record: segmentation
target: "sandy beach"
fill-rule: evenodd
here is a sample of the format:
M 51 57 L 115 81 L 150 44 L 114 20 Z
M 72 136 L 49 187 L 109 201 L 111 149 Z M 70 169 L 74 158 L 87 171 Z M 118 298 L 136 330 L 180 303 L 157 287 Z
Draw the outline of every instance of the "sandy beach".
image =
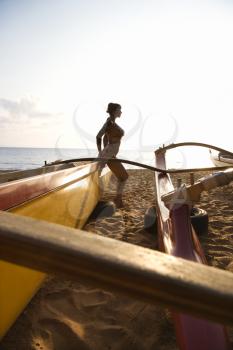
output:
M 161 307 L 140 302 L 121 295 L 68 280 L 63 280 L 57 277 L 49 276 L 46 282 L 19 318 L 0 344 L 0 350 L 103 350 L 107 349 L 118 350 L 124 349 L 139 350 L 173 350 L 177 349 L 174 330 L 169 312 Z M 154 192 L 153 173 L 146 170 L 135 170 L 129 170 L 130 176 L 124 194 L 124 208 L 120 209 L 111 217 L 89 221 L 83 229 L 102 235 L 152 249 L 157 249 L 156 236 L 146 232 L 143 228 L 144 215 L 147 208 L 154 204 Z M 203 194 L 198 206 L 208 211 L 209 217 L 209 235 L 201 238 L 202 244 L 208 261 L 210 265 L 233 272 L 233 183 Z M 110 189 L 102 195 L 104 200 L 113 200 L 115 188 L 114 180 Z M 174 181 L 180 176 L 184 182 L 189 183 L 188 175 L 173 176 Z M 233 345 L 233 327 L 227 327 L 232 345 Z M 207 173 L 194 174 L 196 180 Z

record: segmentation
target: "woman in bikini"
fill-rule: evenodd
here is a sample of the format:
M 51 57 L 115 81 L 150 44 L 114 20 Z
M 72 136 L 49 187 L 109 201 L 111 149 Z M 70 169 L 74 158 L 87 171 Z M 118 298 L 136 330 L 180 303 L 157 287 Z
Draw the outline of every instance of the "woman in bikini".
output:
M 124 133 L 123 129 L 116 124 L 115 120 L 121 116 L 121 105 L 114 103 L 109 103 L 108 105 L 107 112 L 109 116 L 101 129 L 98 133 L 96 137 L 97 146 L 99 153 L 98 157 L 106 158 L 108 159 L 115 158 L 119 150 L 120 146 L 121 138 L 123 137 Z M 117 178 L 118 181 L 117 186 L 117 193 L 115 199 L 115 203 L 118 208 L 123 206 L 122 197 L 123 190 L 127 179 L 128 178 L 128 174 L 123 165 L 119 162 L 114 162 L 110 160 L 107 163 L 108 166 Z M 106 162 L 101 164 L 101 168 L 103 168 Z M 104 148 L 102 150 L 102 136 L 103 138 L 103 144 Z

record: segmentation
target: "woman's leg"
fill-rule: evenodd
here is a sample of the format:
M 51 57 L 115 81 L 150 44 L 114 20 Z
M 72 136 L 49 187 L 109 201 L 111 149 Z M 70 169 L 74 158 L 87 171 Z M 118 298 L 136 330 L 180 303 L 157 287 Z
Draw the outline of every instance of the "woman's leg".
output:
M 122 196 L 125 186 L 127 180 L 129 175 L 128 174 L 123 165 L 119 162 L 109 161 L 107 164 L 110 169 L 114 174 L 117 178 L 117 187 L 116 192 L 115 203 L 117 207 L 123 207 Z

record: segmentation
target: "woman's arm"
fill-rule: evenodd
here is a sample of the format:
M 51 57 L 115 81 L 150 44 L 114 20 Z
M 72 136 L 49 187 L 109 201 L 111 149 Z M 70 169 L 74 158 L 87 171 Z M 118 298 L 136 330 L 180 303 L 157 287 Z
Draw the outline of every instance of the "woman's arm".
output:
M 101 143 L 102 139 L 100 136 L 99 138 L 97 134 L 96 138 L 96 142 L 98 151 L 101 152 Z
M 106 133 L 103 138 L 103 144 L 104 148 L 107 146 L 108 142 L 108 136 Z
M 106 146 L 108 141 L 107 140 L 107 136 L 105 134 L 109 125 L 109 121 L 108 119 L 98 133 L 96 137 L 96 142 L 98 151 L 101 152 L 102 142 L 102 136 L 104 136 L 103 141 L 104 148 Z

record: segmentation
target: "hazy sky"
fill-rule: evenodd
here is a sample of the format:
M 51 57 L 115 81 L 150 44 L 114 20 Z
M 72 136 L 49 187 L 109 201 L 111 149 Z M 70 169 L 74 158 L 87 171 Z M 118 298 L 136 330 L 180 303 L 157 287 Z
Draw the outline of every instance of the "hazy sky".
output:
M 233 113 L 233 6 L 230 1 L 118 0 L 111 1 L 101 0 L 41 0 L 0 0 L 0 146 L 72 147 L 95 148 L 95 135 L 106 119 L 106 106 L 109 101 L 122 103 L 122 118 L 118 123 L 125 129 L 126 135 L 122 144 L 123 148 L 153 148 L 162 143 L 182 141 L 196 141 L 209 143 L 233 149 L 232 129 L 230 125 Z

